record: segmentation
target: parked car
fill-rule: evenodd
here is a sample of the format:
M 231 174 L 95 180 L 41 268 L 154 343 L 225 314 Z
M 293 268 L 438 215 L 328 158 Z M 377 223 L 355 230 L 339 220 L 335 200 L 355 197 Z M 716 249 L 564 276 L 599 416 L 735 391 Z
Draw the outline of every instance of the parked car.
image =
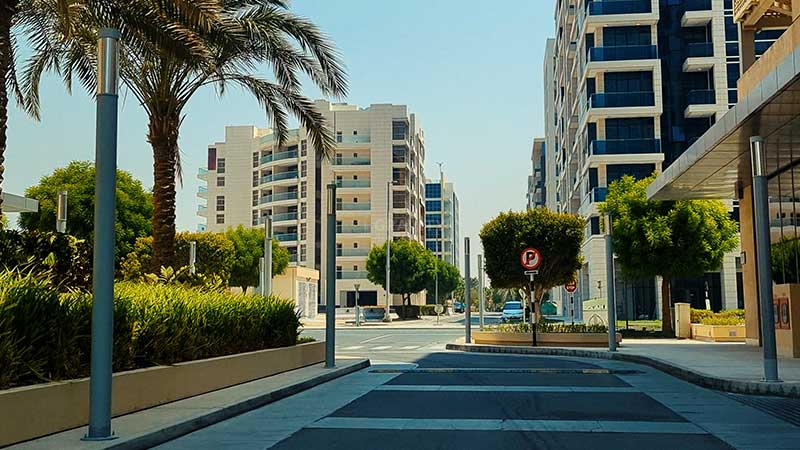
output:
M 460 302 L 454 302 L 453 304 L 453 308 L 455 313 L 464 313 L 465 309 L 464 307 L 464 303 Z
M 521 302 L 517 301 L 512 301 L 504 303 L 501 320 L 504 324 L 505 323 L 523 320 L 523 308 Z

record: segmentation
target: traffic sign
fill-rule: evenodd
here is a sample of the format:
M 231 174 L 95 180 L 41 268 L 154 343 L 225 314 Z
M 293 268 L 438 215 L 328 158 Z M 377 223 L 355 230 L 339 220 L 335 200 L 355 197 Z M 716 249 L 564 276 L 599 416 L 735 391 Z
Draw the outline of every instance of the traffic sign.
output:
M 570 281 L 572 282 L 569 282 L 564 285 L 565 289 L 568 293 L 572 293 L 576 291 L 577 289 L 577 283 L 574 281 Z
M 529 270 L 533 270 L 537 269 L 540 265 L 542 261 L 542 257 L 539 251 L 534 248 L 530 247 L 523 250 L 520 257 L 521 264 L 525 269 Z

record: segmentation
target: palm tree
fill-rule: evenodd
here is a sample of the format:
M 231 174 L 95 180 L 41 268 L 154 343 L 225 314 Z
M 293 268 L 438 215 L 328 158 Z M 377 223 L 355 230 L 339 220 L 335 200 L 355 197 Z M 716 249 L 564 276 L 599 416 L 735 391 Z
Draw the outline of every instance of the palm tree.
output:
M 157 46 L 180 56 L 209 54 L 203 42 L 197 35 L 208 31 L 219 20 L 221 9 L 218 0 L 0 0 L 0 195 L 2 191 L 7 132 L 9 89 L 15 94 L 18 105 L 35 118 L 39 119 L 38 88 L 39 77 L 44 70 L 56 69 L 58 64 L 57 49 L 69 50 L 68 40 L 75 34 L 78 23 L 82 28 L 108 26 L 120 29 L 127 44 L 133 47 L 141 48 Z M 16 47 L 19 36 L 28 39 L 36 52 L 26 68 L 25 96 L 20 88 L 17 77 Z M 94 66 L 84 66 L 80 68 L 82 77 L 88 78 L 94 75 Z M 2 200 L 0 196 L 0 216 L 2 213 Z
M 154 160 L 153 264 L 155 268 L 168 265 L 175 251 L 175 215 L 176 181 L 180 173 L 179 130 L 185 117 L 184 108 L 193 95 L 201 88 L 208 85 L 216 87 L 218 94 L 223 95 L 230 84 L 238 86 L 251 94 L 265 110 L 274 127 L 279 145 L 288 135 L 290 114 L 295 115 L 309 134 L 310 143 L 318 153 L 329 155 L 335 145 L 321 113 L 315 109 L 313 102 L 301 94 L 300 74 L 306 74 L 326 96 L 345 96 L 347 89 L 346 77 L 338 52 L 313 23 L 290 12 L 284 0 L 220 0 L 222 20 L 201 36 L 209 53 L 177 56 L 172 52 L 149 48 L 124 46 L 120 59 L 120 75 L 124 84 L 145 109 L 149 119 L 147 138 L 152 148 Z M 66 58 L 57 69 L 64 75 L 76 71 L 80 76 L 82 67 L 92 67 L 95 43 L 93 30 L 85 30 L 76 40 L 83 49 L 72 58 Z M 255 74 L 261 65 L 271 67 L 275 82 Z M 91 89 L 95 80 L 81 76 L 82 81 Z

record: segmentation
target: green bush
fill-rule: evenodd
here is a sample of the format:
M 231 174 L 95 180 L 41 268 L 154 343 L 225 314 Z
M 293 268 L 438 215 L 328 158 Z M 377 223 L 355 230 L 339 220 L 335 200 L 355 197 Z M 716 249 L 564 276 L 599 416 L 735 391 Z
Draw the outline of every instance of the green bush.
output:
M 714 316 L 701 319 L 701 324 L 706 325 L 732 325 L 730 326 L 740 325 L 744 324 L 744 320 L 734 316 L 724 317 L 718 316 Z
M 176 250 L 175 257 L 169 266 L 176 270 L 189 264 L 190 241 L 197 241 L 196 270 L 198 274 L 219 276 L 227 284 L 234 258 L 234 247 L 232 242 L 225 237 L 224 233 L 202 232 L 182 232 L 176 234 Z M 121 272 L 122 278 L 129 281 L 141 279 L 147 273 L 160 274 L 160 268 L 152 266 L 152 237 L 143 237 L 136 240 L 133 251 L 124 258 L 121 264 Z
M 435 305 L 431 305 L 425 304 L 427 305 L 420 305 L 420 314 L 426 316 L 436 316 Z
M 691 323 L 729 325 L 741 323 L 744 323 L 745 317 L 744 309 L 725 310 L 715 313 L 713 311 L 700 309 L 690 309 L 691 319 Z M 722 323 L 705 323 L 711 319 L 722 319 Z
M 11 270 L 20 269 L 42 275 L 51 274 L 55 278 L 62 289 L 71 289 L 88 290 L 91 286 L 92 262 L 92 247 L 90 243 L 65 234 L 33 231 L 0 230 L 0 270 Z
M 113 369 L 117 371 L 293 345 L 297 344 L 300 324 L 293 302 L 287 300 L 193 289 L 175 285 L 122 282 L 117 284 L 115 291 Z M 91 296 L 80 292 L 61 294 L 48 278 L 17 271 L 0 272 L 0 388 L 88 376 L 90 360 Z
M 597 324 L 574 324 L 554 323 L 542 321 L 537 323 L 537 332 L 542 333 L 607 333 L 608 329 L 605 325 Z M 523 323 L 519 323 L 503 324 L 499 324 L 488 328 L 489 331 L 524 333 L 531 333 L 531 323 Z
M 690 308 L 690 323 L 700 323 L 702 319 L 710 317 L 714 314 L 713 311 L 702 309 L 698 309 Z

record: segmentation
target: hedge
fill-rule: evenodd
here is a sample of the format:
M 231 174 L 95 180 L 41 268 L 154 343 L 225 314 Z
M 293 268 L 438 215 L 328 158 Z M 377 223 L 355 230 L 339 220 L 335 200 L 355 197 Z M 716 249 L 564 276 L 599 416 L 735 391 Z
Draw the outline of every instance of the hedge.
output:
M 691 323 L 699 323 L 711 325 L 734 325 L 744 323 L 745 319 L 745 314 L 743 309 L 724 310 L 716 313 L 710 310 L 698 309 L 690 309 Z
M 120 371 L 297 344 L 300 325 L 299 318 L 291 301 L 277 298 L 195 290 L 176 285 L 149 284 L 124 282 L 117 284 L 115 292 L 113 370 Z M 89 373 L 91 317 L 91 296 L 77 291 L 62 295 L 48 278 L 17 271 L 0 272 L 0 388 L 4 388 L 50 381 L 86 377 Z
M 574 324 L 556 323 L 541 321 L 537 323 L 537 332 L 542 333 L 607 333 L 608 329 L 605 325 L 599 324 Z M 531 323 L 523 322 L 518 323 L 504 324 L 500 324 L 488 327 L 489 331 L 501 332 L 524 333 L 531 333 Z
M 10 270 L 20 268 L 40 274 L 51 274 L 59 280 L 59 287 L 63 290 L 75 289 L 86 290 L 91 289 L 92 261 L 92 243 L 65 234 L 49 232 L 6 230 L 0 230 L 0 270 Z

